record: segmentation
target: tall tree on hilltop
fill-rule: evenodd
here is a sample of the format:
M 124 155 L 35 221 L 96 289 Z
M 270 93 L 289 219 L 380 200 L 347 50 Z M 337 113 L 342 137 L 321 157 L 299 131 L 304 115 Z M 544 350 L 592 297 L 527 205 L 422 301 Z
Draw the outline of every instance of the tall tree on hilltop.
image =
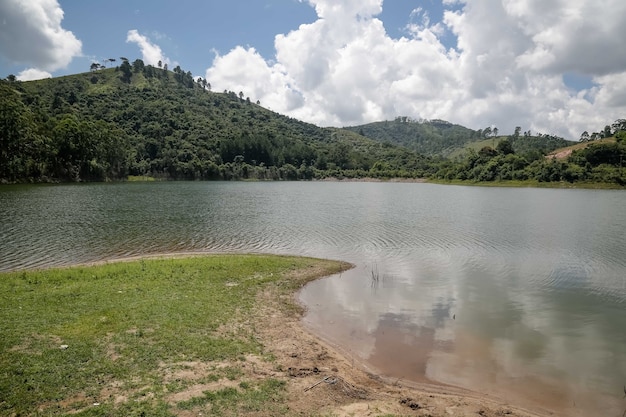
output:
M 122 77 L 120 78 L 125 82 L 129 84 L 132 76 L 132 69 L 128 61 L 124 61 L 120 66 L 120 70 L 122 73 Z

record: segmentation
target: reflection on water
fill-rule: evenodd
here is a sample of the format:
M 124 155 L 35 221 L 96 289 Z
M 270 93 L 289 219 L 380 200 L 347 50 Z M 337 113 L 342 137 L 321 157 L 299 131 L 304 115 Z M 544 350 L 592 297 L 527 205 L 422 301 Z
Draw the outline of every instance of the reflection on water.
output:
M 571 415 L 621 415 L 623 408 L 623 386 L 626 381 L 626 258 L 624 254 L 626 239 L 626 193 L 611 191 L 474 188 L 418 184 L 338 183 L 154 183 L 8 187 L 0 187 L 0 270 L 61 265 L 127 256 L 175 251 L 246 251 L 295 254 L 347 260 L 357 265 L 353 270 L 309 284 L 300 296 L 310 309 L 305 321 L 313 330 L 390 377 L 416 381 L 431 380 L 486 391 L 530 406 L 537 405 Z

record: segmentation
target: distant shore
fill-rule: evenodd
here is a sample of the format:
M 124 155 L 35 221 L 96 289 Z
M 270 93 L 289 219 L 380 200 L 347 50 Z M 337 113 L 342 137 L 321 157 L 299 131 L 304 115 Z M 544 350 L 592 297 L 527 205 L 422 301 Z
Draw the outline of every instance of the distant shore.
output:
M 386 179 L 382 178 L 367 177 L 359 178 L 346 178 L 329 177 L 321 179 L 315 180 L 313 181 L 334 182 L 370 182 L 393 183 L 425 183 L 429 181 L 425 178 L 390 178 Z

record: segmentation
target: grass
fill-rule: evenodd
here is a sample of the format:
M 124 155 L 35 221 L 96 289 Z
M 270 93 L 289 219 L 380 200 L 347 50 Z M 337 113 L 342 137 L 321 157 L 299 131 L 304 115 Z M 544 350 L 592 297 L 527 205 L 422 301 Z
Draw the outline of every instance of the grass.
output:
M 150 176 L 136 176 L 130 175 L 127 177 L 127 181 L 130 182 L 152 182 L 156 180 L 154 177 Z
M 477 152 L 485 147 L 491 147 L 495 149 L 497 144 L 502 140 L 506 138 L 506 136 L 500 136 L 498 137 L 485 139 L 483 140 L 470 142 L 466 143 L 463 147 L 455 149 L 447 155 L 448 158 L 453 159 L 458 157 L 462 157 L 466 155 L 468 150 L 471 149 L 475 150 Z
M 521 181 L 517 180 L 495 181 L 481 181 L 459 180 L 439 180 L 429 179 L 428 182 L 436 184 L 449 185 L 475 186 L 488 187 L 500 187 L 523 188 L 546 188 L 569 189 L 624 189 L 624 187 L 614 183 L 578 182 L 571 183 L 567 182 L 540 182 L 536 180 L 529 180 Z
M 120 416 L 133 415 L 174 415 L 182 409 L 210 410 L 214 414 L 232 414 L 270 407 L 281 415 L 284 382 L 277 380 L 248 381 L 236 364 L 244 361 L 247 355 L 263 356 L 263 347 L 254 336 L 254 326 L 241 325 L 250 321 L 259 292 L 271 286 L 287 294 L 304 284 L 302 280 L 288 279 L 287 274 L 316 267 L 322 274 L 330 274 L 345 268 L 341 263 L 304 258 L 252 255 L 214 255 L 210 256 L 170 259 L 155 259 L 113 263 L 96 266 L 6 273 L 0 275 L 0 415 L 63 415 L 67 414 Z M 234 386 L 208 391 L 197 397 L 177 402 L 168 399 L 178 391 L 183 391 L 192 383 L 170 375 L 191 363 L 215 364 L 206 368 L 203 383 L 225 380 L 238 382 Z M 225 361 L 235 366 L 218 366 Z

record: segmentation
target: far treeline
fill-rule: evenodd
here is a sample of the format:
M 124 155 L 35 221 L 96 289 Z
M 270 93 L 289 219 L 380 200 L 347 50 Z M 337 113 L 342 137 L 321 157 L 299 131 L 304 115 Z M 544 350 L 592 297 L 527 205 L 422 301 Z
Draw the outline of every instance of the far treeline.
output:
M 93 64 L 90 72 L 58 78 L 19 83 L 12 75 L 0 81 L 0 183 L 43 182 L 113 181 L 137 177 L 179 180 L 305 180 L 328 178 L 425 178 L 447 181 L 522 181 L 606 183 L 622 186 L 626 184 L 626 171 L 624 167 L 626 121 L 617 120 L 609 131 L 611 138 L 593 142 L 585 135 L 585 147 L 574 151 L 565 159 L 546 157 L 548 153 L 574 143 L 551 135 L 532 135 L 517 128 L 511 136 L 499 136 L 497 129 L 490 127 L 476 131 L 441 120 L 413 120 L 402 116 L 395 120 L 342 129 L 317 127 L 270 111 L 241 92 L 212 92 L 210 83 L 177 67 L 170 71 L 167 67 L 144 65 L 142 60 L 129 61 L 121 57 L 121 64 L 113 69 Z

